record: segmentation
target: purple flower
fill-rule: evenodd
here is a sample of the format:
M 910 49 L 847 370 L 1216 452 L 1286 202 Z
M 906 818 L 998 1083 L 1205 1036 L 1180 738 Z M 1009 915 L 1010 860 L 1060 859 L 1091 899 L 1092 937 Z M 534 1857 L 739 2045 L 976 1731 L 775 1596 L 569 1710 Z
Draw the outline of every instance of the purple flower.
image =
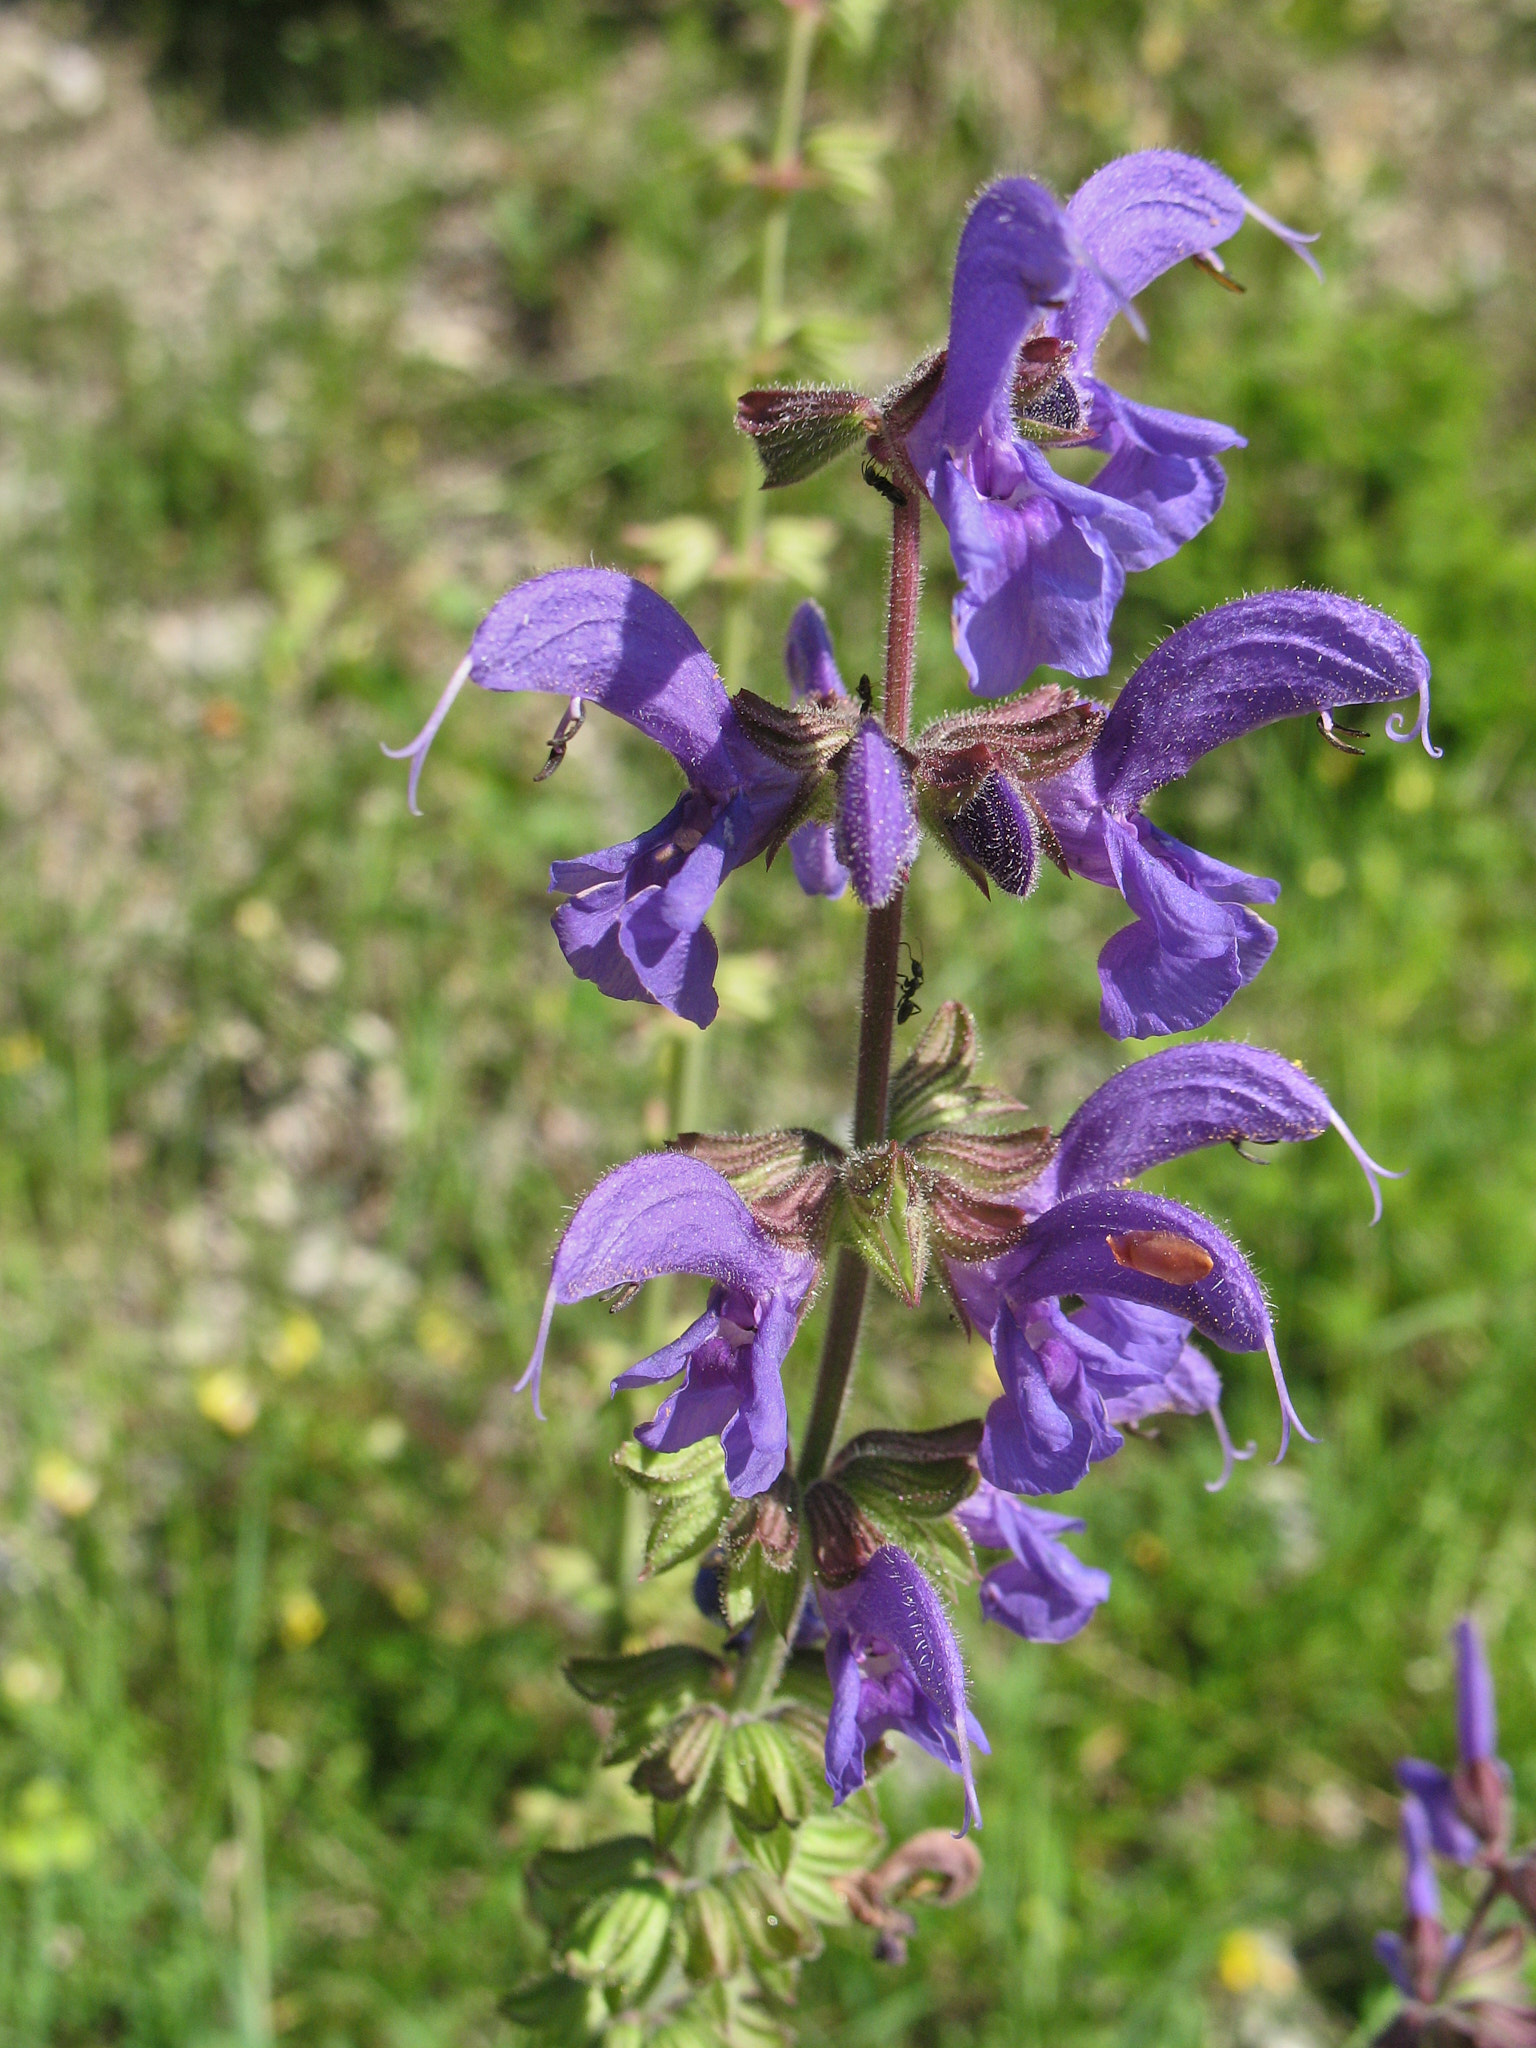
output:
M 825 705 L 847 697 L 837 666 L 824 614 L 813 600 L 804 600 L 792 616 L 785 640 L 784 657 L 794 702 L 809 700 Z M 848 870 L 837 857 L 831 826 L 811 820 L 797 827 L 789 838 L 789 849 L 796 878 L 806 894 L 840 898 L 848 885 Z
M 1425 1818 L 1434 1852 L 1464 1865 L 1474 1861 L 1481 1847 L 1478 1834 L 1461 1818 L 1451 1777 L 1432 1763 L 1416 1758 L 1399 1759 L 1395 1768 L 1398 1781 L 1406 1794 L 1416 1801 Z
M 551 867 L 551 888 L 571 894 L 552 922 L 572 970 L 616 998 L 656 1003 L 703 1027 L 717 1012 L 713 981 L 718 949 L 703 920 L 724 877 L 765 849 L 797 796 L 798 780 L 749 742 L 706 650 L 677 611 L 645 585 L 615 571 L 571 568 L 538 578 L 504 595 L 477 629 L 471 647 L 417 738 L 390 757 L 410 759 L 409 800 L 414 811 L 419 778 L 432 741 L 466 681 L 492 691 L 540 690 L 572 700 L 577 708 L 595 702 L 653 738 L 673 756 L 687 779 L 687 790 L 663 820 L 636 839 Z
M 978 1489 L 954 1511 L 954 1518 L 979 1546 L 1010 1551 L 1011 1560 L 991 1568 L 982 1579 L 979 1598 L 984 1618 L 998 1622 L 1028 1640 L 1061 1643 L 1076 1635 L 1110 1594 L 1110 1574 L 1084 1564 L 1060 1542 L 1064 1535 L 1083 1530 L 1083 1521 L 1030 1506 L 983 1480 Z
M 614 1390 L 665 1381 L 683 1373 L 683 1383 L 635 1435 L 652 1450 L 679 1450 L 713 1433 L 721 1436 L 730 1491 L 743 1499 L 764 1492 L 782 1471 L 787 1451 L 787 1414 L 779 1373 L 820 1270 L 816 1257 L 779 1246 L 755 1221 L 742 1200 L 716 1170 L 685 1154 L 645 1154 L 609 1172 L 577 1207 L 556 1251 L 535 1350 L 517 1390 L 532 1383 L 536 1413 L 544 1351 L 555 1307 L 668 1274 L 695 1274 L 713 1282 L 704 1312 L 680 1336 L 615 1379 Z
M 947 527 L 962 586 L 954 605 L 955 645 L 979 695 L 1008 695 L 1042 662 L 1083 677 L 1102 674 L 1110 663 L 1109 625 L 1128 573 L 1163 560 L 1208 522 L 1220 505 L 1226 481 L 1215 455 L 1242 442 L 1231 428 L 1134 404 L 1091 376 L 1095 347 L 1117 309 L 1136 321 L 1128 301 L 1156 277 L 1188 256 L 1220 269 L 1214 251 L 1250 214 L 1305 256 L 1304 240 L 1254 207 L 1215 167 L 1170 151 L 1147 151 L 1115 160 L 1089 179 L 1063 210 L 1042 187 L 1024 179 L 1003 180 L 982 195 L 965 226 L 957 256 L 947 355 L 939 389 L 909 438 L 909 453 Z M 1091 446 L 1109 457 L 1089 488 L 1070 482 L 1053 471 L 1038 442 Z
M 966 1674 L 959 1647 L 942 1601 L 912 1557 L 894 1545 L 878 1547 L 854 1580 L 843 1588 L 820 1587 L 816 1597 L 827 1628 L 826 1661 L 834 1695 L 826 1737 L 826 1776 L 838 1805 L 864 1784 L 866 1747 L 890 1731 L 904 1734 L 960 1775 L 966 1792 L 963 1832 L 980 1819 L 968 1745 L 987 1751 L 986 1737 L 966 1704 Z
M 1325 592 L 1281 591 L 1249 597 L 1219 608 L 1174 632 L 1128 680 L 1091 749 L 1074 767 L 1033 790 L 1070 871 L 1120 892 L 1137 920 L 1110 938 L 1099 957 L 1102 1028 L 1118 1039 L 1192 1030 L 1210 1020 L 1257 974 L 1277 942 L 1273 928 L 1244 906 L 1277 898 L 1279 885 L 1217 862 L 1172 838 L 1141 815 L 1144 801 L 1217 745 L 1286 717 L 1315 713 L 1327 730 L 1335 708 L 1417 696 L 1419 713 L 1410 730 L 1389 716 L 1386 734 L 1398 742 L 1420 737 L 1429 753 L 1429 666 L 1415 638 L 1379 611 Z
M 1380 1215 L 1379 1168 L 1364 1151 L 1317 1084 L 1290 1062 L 1262 1048 L 1209 1042 L 1166 1049 L 1126 1068 L 1090 1096 L 1066 1124 L 1050 1164 L 1019 1200 L 1032 1221 L 1020 1247 L 988 1262 L 945 1264 L 951 1291 L 968 1320 L 989 1335 L 1005 1394 L 990 1412 L 980 1461 L 987 1477 L 1011 1491 L 1046 1494 L 1067 1490 L 1124 1443 L 1116 1426 L 1159 1412 L 1211 1412 L 1223 1448 L 1223 1485 L 1235 1456 L 1219 1411 L 1220 1378 L 1188 1338 L 1195 1327 L 1229 1350 L 1265 1349 L 1282 1399 L 1283 1453 L 1294 1419 L 1258 1281 L 1232 1242 L 1196 1213 L 1159 1198 L 1123 1191 L 1124 1181 L 1207 1144 L 1310 1140 L 1331 1127 L 1339 1131 L 1364 1170 Z M 1060 1306 L 1062 1294 L 1082 1296 L 1082 1307 L 1068 1316 Z
M 1491 1676 L 1477 1625 L 1469 1615 L 1459 1619 L 1452 1632 L 1456 1655 L 1456 1681 L 1458 1748 L 1462 1765 L 1468 1767 L 1481 1763 L 1496 1762 L 1497 1738 L 1496 1704 Z
M 897 749 L 874 717 L 863 718 L 840 765 L 836 853 L 851 875 L 856 895 L 870 909 L 888 904 L 903 885 L 921 839 L 914 814 L 910 772 Z

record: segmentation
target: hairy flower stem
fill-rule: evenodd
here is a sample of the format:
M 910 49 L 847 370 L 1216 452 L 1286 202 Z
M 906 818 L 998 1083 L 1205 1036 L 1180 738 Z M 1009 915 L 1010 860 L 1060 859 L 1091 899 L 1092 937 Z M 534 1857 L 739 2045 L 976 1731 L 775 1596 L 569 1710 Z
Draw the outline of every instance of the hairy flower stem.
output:
M 1458 1965 L 1471 1956 L 1486 1917 L 1505 1889 L 1505 1879 L 1502 1867 L 1496 1867 L 1490 1873 L 1486 1887 L 1475 1905 L 1469 1921 L 1462 1932 L 1461 1945 L 1444 1963 L 1434 1989 L 1434 2003 L 1443 1999 Z
M 884 1137 L 901 940 L 903 895 L 900 890 L 889 904 L 871 912 L 867 924 L 855 1098 L 854 1147 L 874 1144 Z M 802 1487 L 820 1475 L 837 1433 L 855 1357 L 868 1281 L 868 1268 L 854 1252 L 844 1249 L 838 1258 L 818 1377 L 797 1470 Z M 920 582 L 920 499 L 914 490 L 894 511 L 890 574 L 883 721 L 886 732 L 898 743 L 906 743 L 909 730 Z

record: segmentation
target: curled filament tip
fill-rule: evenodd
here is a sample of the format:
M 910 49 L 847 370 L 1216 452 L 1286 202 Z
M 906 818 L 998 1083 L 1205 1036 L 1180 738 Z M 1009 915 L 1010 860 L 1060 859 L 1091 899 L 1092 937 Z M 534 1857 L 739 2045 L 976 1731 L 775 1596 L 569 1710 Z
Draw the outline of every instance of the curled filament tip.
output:
M 1428 724 L 1430 707 L 1429 679 L 1426 674 L 1418 685 L 1418 714 L 1412 727 L 1405 727 L 1401 714 L 1394 712 L 1388 715 L 1385 726 L 1386 736 L 1395 743 L 1406 743 L 1419 738 L 1427 754 L 1433 759 L 1441 759 L 1444 750 L 1435 746 L 1431 741 Z
M 1308 1442 L 1315 1443 L 1319 1440 L 1308 1431 L 1296 1412 L 1290 1397 L 1276 1347 L 1272 1330 L 1266 1330 L 1265 1347 L 1269 1360 L 1282 1414 L 1282 1435 L 1279 1449 L 1273 1463 L 1278 1464 L 1283 1461 L 1288 1451 L 1292 1427 Z
M 421 815 L 417 799 L 418 786 L 427 755 L 439 730 L 471 672 L 472 656 L 466 656 L 454 673 L 425 724 L 415 738 L 404 747 L 394 749 L 381 745 L 381 750 L 388 758 L 397 760 L 408 759 L 411 763 L 408 785 L 408 806 L 413 815 Z
M 1405 1172 L 1387 1169 L 1371 1158 L 1335 1109 L 1330 1109 L 1330 1124 L 1336 1129 L 1359 1164 L 1366 1178 L 1372 1194 L 1373 1206 L 1372 1227 L 1379 1221 L 1383 1212 L 1382 1194 L 1379 1183 L 1382 1178 L 1394 1180 L 1405 1177 Z
M 524 1373 L 514 1387 L 513 1392 L 520 1392 L 531 1385 L 533 1406 L 536 1417 L 541 1421 L 545 1419 L 540 1400 L 540 1384 L 544 1355 L 557 1297 L 553 1281 L 547 1292 L 534 1349 Z
M 1241 1450 L 1235 1449 L 1218 1400 L 1208 1411 L 1223 1455 L 1222 1469 L 1219 1478 L 1205 1483 L 1205 1490 L 1212 1493 L 1223 1490 L 1230 1479 L 1234 1462 L 1250 1460 L 1256 1453 L 1256 1445 L 1252 1440 Z

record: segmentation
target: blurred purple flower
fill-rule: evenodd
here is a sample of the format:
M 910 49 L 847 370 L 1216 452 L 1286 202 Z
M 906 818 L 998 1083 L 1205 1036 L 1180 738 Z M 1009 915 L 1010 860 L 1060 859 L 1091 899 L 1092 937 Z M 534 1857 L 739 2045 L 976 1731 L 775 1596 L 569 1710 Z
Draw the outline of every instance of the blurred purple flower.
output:
M 1118 1039 L 1191 1030 L 1210 1020 L 1257 974 L 1276 944 L 1275 930 L 1244 906 L 1277 899 L 1280 885 L 1210 859 L 1162 831 L 1142 815 L 1143 802 L 1218 745 L 1286 717 L 1315 713 L 1329 730 L 1333 709 L 1416 696 L 1418 717 L 1407 731 L 1393 714 L 1385 728 L 1393 741 L 1421 738 L 1429 753 L 1429 666 L 1415 638 L 1379 611 L 1325 592 L 1281 591 L 1249 597 L 1216 609 L 1173 633 L 1130 677 L 1088 754 L 1069 771 L 1037 786 L 1033 795 L 1052 827 L 1069 870 L 1121 894 L 1137 920 L 1109 939 L 1099 957 L 1102 1028 Z
M 842 1588 L 819 1587 L 816 1598 L 827 1628 L 826 1659 L 834 1699 L 826 1735 L 826 1775 L 837 1806 L 865 1783 L 867 1746 L 889 1732 L 901 1732 L 962 1777 L 965 1794 L 964 1831 L 980 1821 L 970 1757 L 970 1743 L 987 1752 L 986 1737 L 966 1703 L 966 1674 L 959 1647 L 942 1601 L 915 1561 L 903 1549 L 886 1544 L 875 1551 L 854 1581 Z
M 1008 179 L 987 188 L 967 220 L 957 255 L 946 362 L 939 389 L 909 437 L 908 451 L 946 525 L 962 585 L 954 603 L 954 641 L 976 692 L 990 696 L 1012 693 L 1043 662 L 1082 677 L 1103 674 L 1110 661 L 1109 625 L 1128 573 L 1162 561 L 1208 522 L 1220 505 L 1226 481 L 1215 454 L 1243 441 L 1227 426 L 1136 405 L 1091 376 L 1095 350 L 1115 311 L 1124 310 L 1141 331 L 1129 300 L 1175 263 L 1193 256 L 1220 270 L 1214 251 L 1251 215 L 1311 262 L 1302 237 L 1250 204 L 1224 173 L 1196 159 L 1165 150 L 1118 158 L 1091 177 L 1063 208 L 1039 184 Z M 1035 442 L 1089 446 L 1109 457 L 1089 488 L 1059 477 Z
M 650 1449 L 672 1451 L 719 1434 L 731 1491 L 742 1499 L 764 1492 L 781 1473 L 787 1452 L 787 1413 L 779 1374 L 820 1269 L 815 1256 L 782 1248 L 762 1230 L 728 1182 L 711 1167 L 687 1155 L 660 1153 L 640 1157 L 609 1172 L 579 1205 L 559 1243 L 532 1359 L 517 1389 L 532 1384 L 536 1413 L 543 1356 L 555 1307 L 669 1274 L 694 1274 L 713 1281 L 705 1310 L 680 1336 L 615 1379 L 613 1390 L 685 1378 L 635 1436 Z
M 433 740 L 466 681 L 492 691 L 541 691 L 605 708 L 657 741 L 679 763 L 689 786 L 667 816 L 640 837 L 551 867 L 551 889 L 570 892 L 552 923 L 572 970 L 615 998 L 657 1003 L 703 1028 L 718 1010 L 713 984 L 718 949 L 703 920 L 724 877 L 765 850 L 797 795 L 798 779 L 764 755 L 746 736 L 707 652 L 677 610 L 642 583 L 612 570 L 570 569 L 544 575 L 507 593 L 481 623 L 462 662 L 419 735 L 406 747 L 385 752 L 412 762 L 408 792 L 413 812 L 421 771 Z
M 1082 1563 L 1059 1539 L 1084 1528 L 1082 1520 L 1033 1507 L 983 1480 L 976 1491 L 954 1510 L 954 1518 L 977 1544 L 990 1549 L 1007 1549 L 1012 1559 L 991 1568 L 982 1579 L 979 1598 L 983 1615 L 1029 1640 L 1059 1643 L 1076 1636 L 1110 1594 L 1110 1574 Z

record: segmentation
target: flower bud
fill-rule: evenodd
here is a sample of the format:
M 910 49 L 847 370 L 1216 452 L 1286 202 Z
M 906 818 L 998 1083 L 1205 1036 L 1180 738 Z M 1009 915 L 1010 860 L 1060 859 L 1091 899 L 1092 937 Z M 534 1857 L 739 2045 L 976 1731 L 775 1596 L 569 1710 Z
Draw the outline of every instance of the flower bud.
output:
M 967 869 L 978 870 L 1009 894 L 1022 898 L 1030 894 L 1039 875 L 1038 837 L 1034 816 L 1021 794 L 995 771 L 984 779 L 973 795 L 947 820 L 947 832 L 952 845 Z
M 910 773 L 899 751 L 874 719 L 865 718 L 840 760 L 836 848 L 839 859 L 849 868 L 856 895 L 869 908 L 884 908 L 901 888 L 918 849 L 919 833 L 913 813 Z

